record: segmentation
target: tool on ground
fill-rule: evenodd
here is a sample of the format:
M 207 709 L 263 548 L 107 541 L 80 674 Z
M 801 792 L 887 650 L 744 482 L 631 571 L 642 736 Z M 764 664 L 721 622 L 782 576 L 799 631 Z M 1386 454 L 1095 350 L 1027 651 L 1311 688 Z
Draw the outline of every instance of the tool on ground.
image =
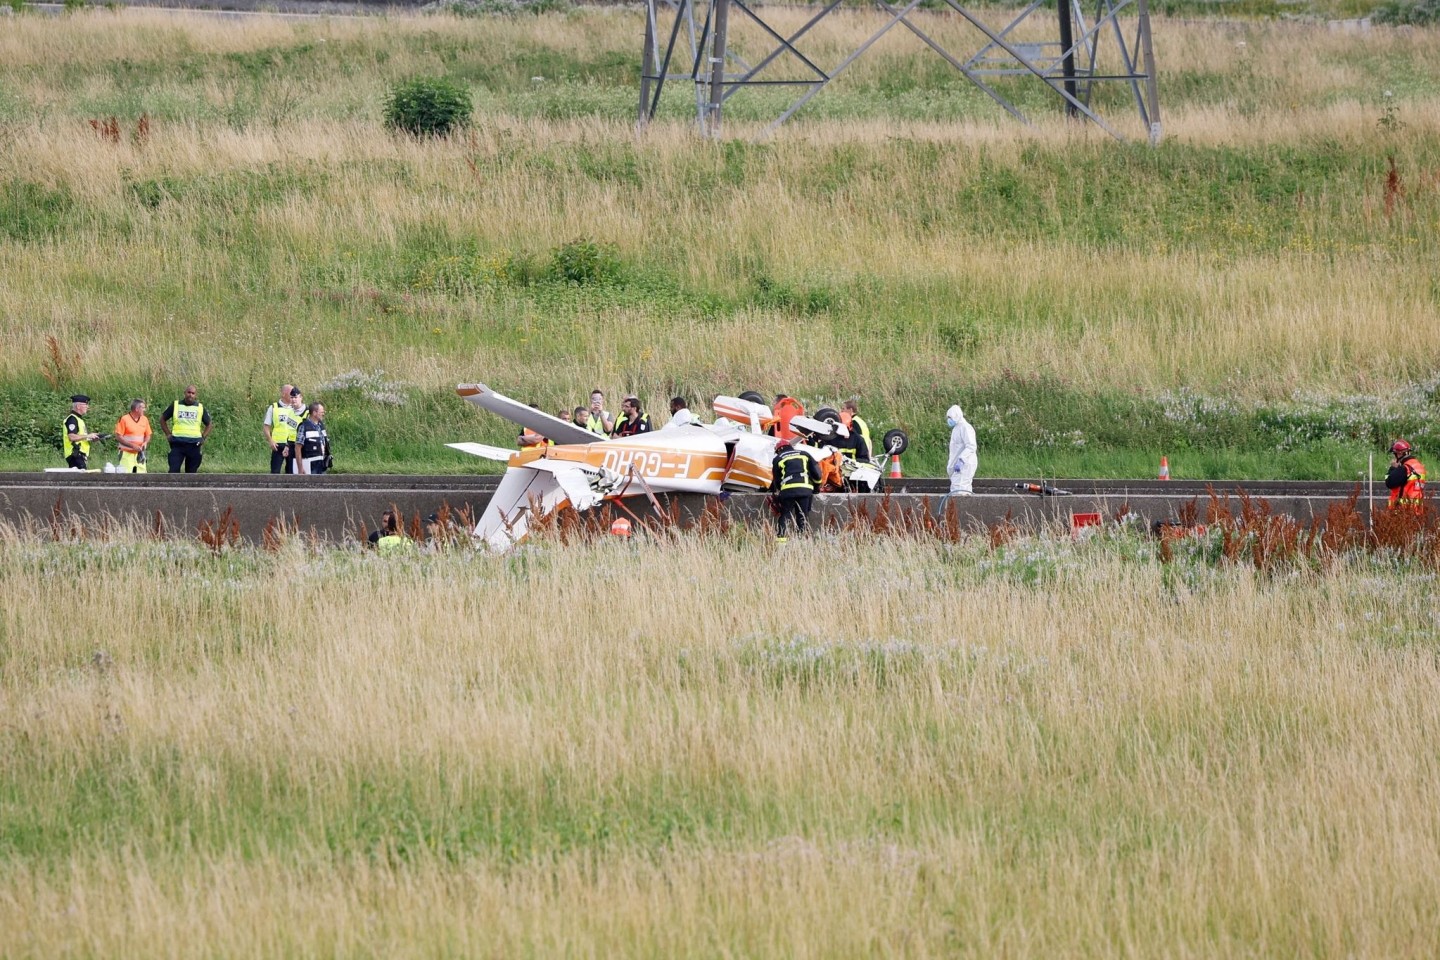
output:
M 1071 491 L 1060 489 L 1044 483 L 1027 483 L 1023 482 L 1014 484 L 1015 489 L 1022 492 L 1031 493 L 1042 496 L 1068 496 L 1073 495 Z

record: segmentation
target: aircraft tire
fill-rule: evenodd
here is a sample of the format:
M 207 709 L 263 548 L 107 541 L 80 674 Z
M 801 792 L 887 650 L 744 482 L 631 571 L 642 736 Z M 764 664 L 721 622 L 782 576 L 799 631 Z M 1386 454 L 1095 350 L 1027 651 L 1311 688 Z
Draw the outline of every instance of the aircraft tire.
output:
M 901 429 L 892 429 L 883 434 L 881 451 L 888 455 L 902 455 L 908 447 L 908 435 Z

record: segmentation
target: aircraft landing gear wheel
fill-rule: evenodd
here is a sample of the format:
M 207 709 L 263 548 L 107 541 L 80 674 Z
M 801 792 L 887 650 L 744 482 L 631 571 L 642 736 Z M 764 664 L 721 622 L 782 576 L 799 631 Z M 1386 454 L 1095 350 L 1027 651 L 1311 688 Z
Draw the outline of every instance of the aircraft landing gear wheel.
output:
M 908 436 L 903 430 L 893 429 L 886 432 L 882 438 L 882 451 L 887 455 L 897 456 L 904 453 L 908 446 Z
M 738 399 L 767 406 L 767 402 L 761 394 L 753 390 L 740 393 Z
M 814 413 L 813 419 L 828 423 L 833 426 L 839 425 L 842 421 L 839 413 L 832 408 L 824 407 Z

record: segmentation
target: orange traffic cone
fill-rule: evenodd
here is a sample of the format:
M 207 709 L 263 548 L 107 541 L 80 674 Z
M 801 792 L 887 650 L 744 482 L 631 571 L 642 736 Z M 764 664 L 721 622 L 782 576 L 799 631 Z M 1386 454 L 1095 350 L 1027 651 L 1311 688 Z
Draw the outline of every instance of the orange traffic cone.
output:
M 1158 479 L 1162 481 L 1166 481 L 1170 480 L 1170 471 L 1168 461 L 1168 457 L 1162 455 L 1160 465 Z
M 621 517 L 615 519 L 612 523 L 610 529 L 610 534 L 621 537 L 629 537 L 631 534 L 631 523 L 629 519 Z
M 889 477 L 892 479 L 903 479 L 901 467 L 900 458 L 898 454 L 892 456 L 891 467 Z

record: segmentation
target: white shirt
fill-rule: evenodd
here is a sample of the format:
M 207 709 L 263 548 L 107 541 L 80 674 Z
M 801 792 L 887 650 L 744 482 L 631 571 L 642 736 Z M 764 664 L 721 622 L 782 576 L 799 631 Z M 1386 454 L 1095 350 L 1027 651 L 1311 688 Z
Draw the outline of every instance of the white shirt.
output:
M 673 414 L 671 420 L 667 423 L 667 427 L 673 427 L 694 424 L 699 422 L 693 413 L 687 408 L 683 408 Z

